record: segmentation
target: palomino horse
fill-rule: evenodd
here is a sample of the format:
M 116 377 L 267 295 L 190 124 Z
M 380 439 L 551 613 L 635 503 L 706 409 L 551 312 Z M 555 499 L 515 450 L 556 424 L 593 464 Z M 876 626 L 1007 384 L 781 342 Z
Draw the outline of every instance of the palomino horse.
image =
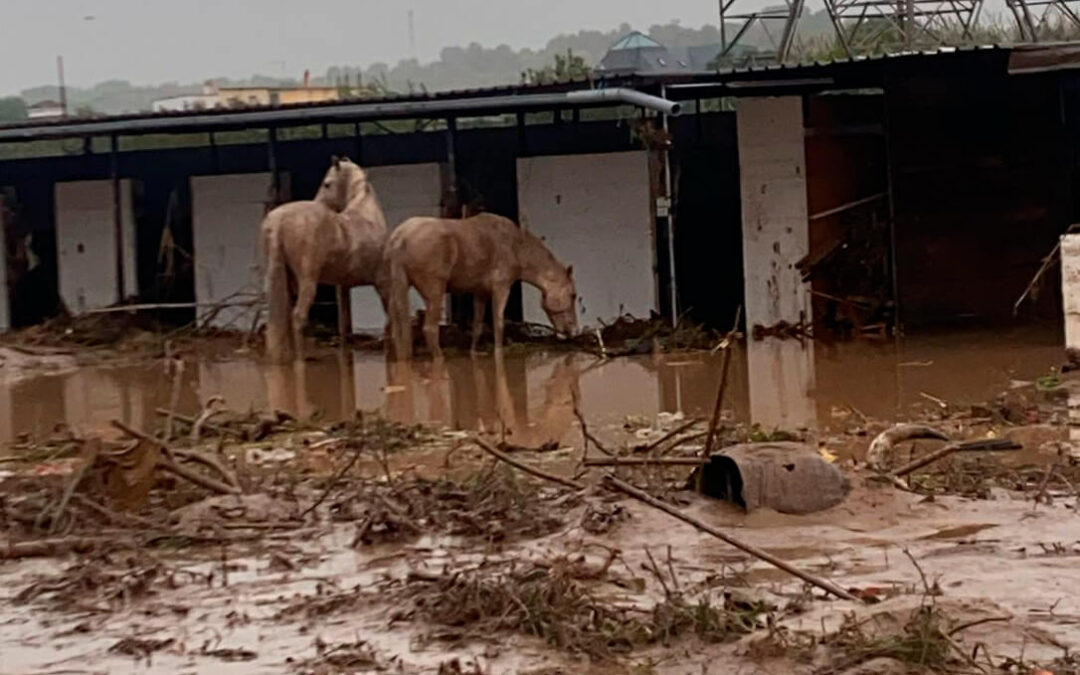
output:
M 409 286 L 415 287 L 425 301 L 426 309 L 423 330 L 429 350 L 437 358 L 442 356 L 439 340 L 439 327 L 446 292 L 474 294 L 474 309 L 472 347 L 474 352 L 482 330 L 487 299 L 492 299 L 495 349 L 501 350 L 504 333 L 504 312 L 512 284 L 521 280 L 538 288 L 543 295 L 542 305 L 557 332 L 568 335 L 576 332 L 576 294 L 571 268 L 562 266 L 541 241 L 506 218 L 491 214 L 481 214 L 466 219 L 412 218 L 399 225 L 387 240 L 377 284 L 387 304 L 388 330 L 395 359 L 410 359 L 412 346 L 408 297 Z
M 261 231 L 266 267 L 266 292 L 270 303 L 266 339 L 268 358 L 279 362 L 285 360 L 290 335 L 296 359 L 301 361 L 303 332 L 319 283 L 347 288 L 375 284 L 387 231 L 386 220 L 374 190 L 362 168 L 348 159 L 335 157 L 314 200 L 287 203 L 272 210 L 263 220 Z M 295 287 L 296 301 L 289 316 L 290 285 Z

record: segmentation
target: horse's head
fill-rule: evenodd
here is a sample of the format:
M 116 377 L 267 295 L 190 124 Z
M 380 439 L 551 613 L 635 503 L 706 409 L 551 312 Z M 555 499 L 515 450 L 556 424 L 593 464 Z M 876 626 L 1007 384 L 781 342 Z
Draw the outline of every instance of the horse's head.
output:
M 566 267 L 556 264 L 545 273 L 542 288 L 542 306 L 558 334 L 569 337 L 577 333 L 576 289 L 572 273 L 572 266 Z
M 342 158 L 335 156 L 325 176 L 315 197 L 315 201 L 322 203 L 335 211 L 343 211 L 349 203 L 359 198 L 367 197 L 371 191 L 366 172 L 357 164 L 346 157 Z

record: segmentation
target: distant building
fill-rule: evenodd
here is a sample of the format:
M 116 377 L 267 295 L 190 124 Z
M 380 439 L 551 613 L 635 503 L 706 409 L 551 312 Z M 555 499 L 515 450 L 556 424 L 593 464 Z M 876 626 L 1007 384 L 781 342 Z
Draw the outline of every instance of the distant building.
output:
M 716 69 L 714 65 L 722 51 L 722 46 L 718 44 L 683 47 L 668 47 L 654 39 L 638 31 L 634 31 L 619 39 L 609 50 L 596 68 L 597 72 L 602 75 L 657 75 L 682 72 L 699 72 Z M 744 56 L 754 49 L 738 46 L 737 51 Z
M 27 107 L 27 115 L 28 119 L 36 120 L 63 117 L 65 114 L 64 108 L 59 102 L 48 100 L 36 103 Z
M 211 81 L 201 87 L 201 91 L 173 96 L 155 100 L 152 104 L 152 112 L 185 111 L 216 108 L 219 101 L 217 89 Z
M 311 86 L 309 73 L 305 73 L 303 85 L 297 86 L 269 86 L 253 85 L 231 86 L 218 86 L 212 81 L 204 85 L 202 92 L 181 95 L 160 99 L 153 102 L 154 112 L 169 111 L 180 111 L 219 108 L 235 108 L 253 106 L 265 106 L 288 105 L 333 101 L 339 99 L 339 88 L 331 86 Z

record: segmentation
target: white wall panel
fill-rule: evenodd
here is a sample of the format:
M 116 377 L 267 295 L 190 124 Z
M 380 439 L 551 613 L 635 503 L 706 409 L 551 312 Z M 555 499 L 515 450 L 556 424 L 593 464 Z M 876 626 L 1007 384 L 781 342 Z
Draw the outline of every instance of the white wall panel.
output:
M 202 321 L 212 306 L 238 294 L 243 294 L 245 301 L 254 298 L 262 292 L 263 282 L 260 266 L 259 231 L 271 182 L 271 173 L 195 176 L 191 178 L 196 298 L 199 308 L 198 315 Z M 217 314 L 211 325 L 245 330 L 249 329 L 256 307 L 231 307 Z
M 579 299 L 579 325 L 596 325 L 598 320 L 609 321 L 624 313 L 646 318 L 656 307 L 652 221 L 647 153 L 643 151 L 614 153 L 520 158 L 517 162 L 518 196 L 522 225 L 542 238 L 560 261 L 573 266 Z M 526 320 L 546 324 L 548 320 L 541 306 L 540 293 L 527 284 L 524 288 L 524 314 Z
M 114 304 L 122 298 L 117 298 L 115 225 L 112 182 L 107 180 L 57 183 L 55 187 L 55 201 L 60 295 L 68 309 L 76 314 Z M 132 296 L 138 293 L 135 254 L 135 232 L 130 180 L 123 180 L 120 185 L 123 233 L 125 296 Z

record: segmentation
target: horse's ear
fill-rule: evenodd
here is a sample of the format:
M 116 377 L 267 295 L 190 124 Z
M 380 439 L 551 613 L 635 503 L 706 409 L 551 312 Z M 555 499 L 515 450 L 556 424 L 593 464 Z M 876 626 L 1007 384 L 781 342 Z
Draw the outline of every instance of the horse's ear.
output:
M 332 164 L 335 169 L 338 169 L 340 165 L 341 159 L 337 155 L 333 155 L 332 158 Z
M 573 274 L 573 265 L 569 265 L 567 268 L 567 275 L 572 278 Z

